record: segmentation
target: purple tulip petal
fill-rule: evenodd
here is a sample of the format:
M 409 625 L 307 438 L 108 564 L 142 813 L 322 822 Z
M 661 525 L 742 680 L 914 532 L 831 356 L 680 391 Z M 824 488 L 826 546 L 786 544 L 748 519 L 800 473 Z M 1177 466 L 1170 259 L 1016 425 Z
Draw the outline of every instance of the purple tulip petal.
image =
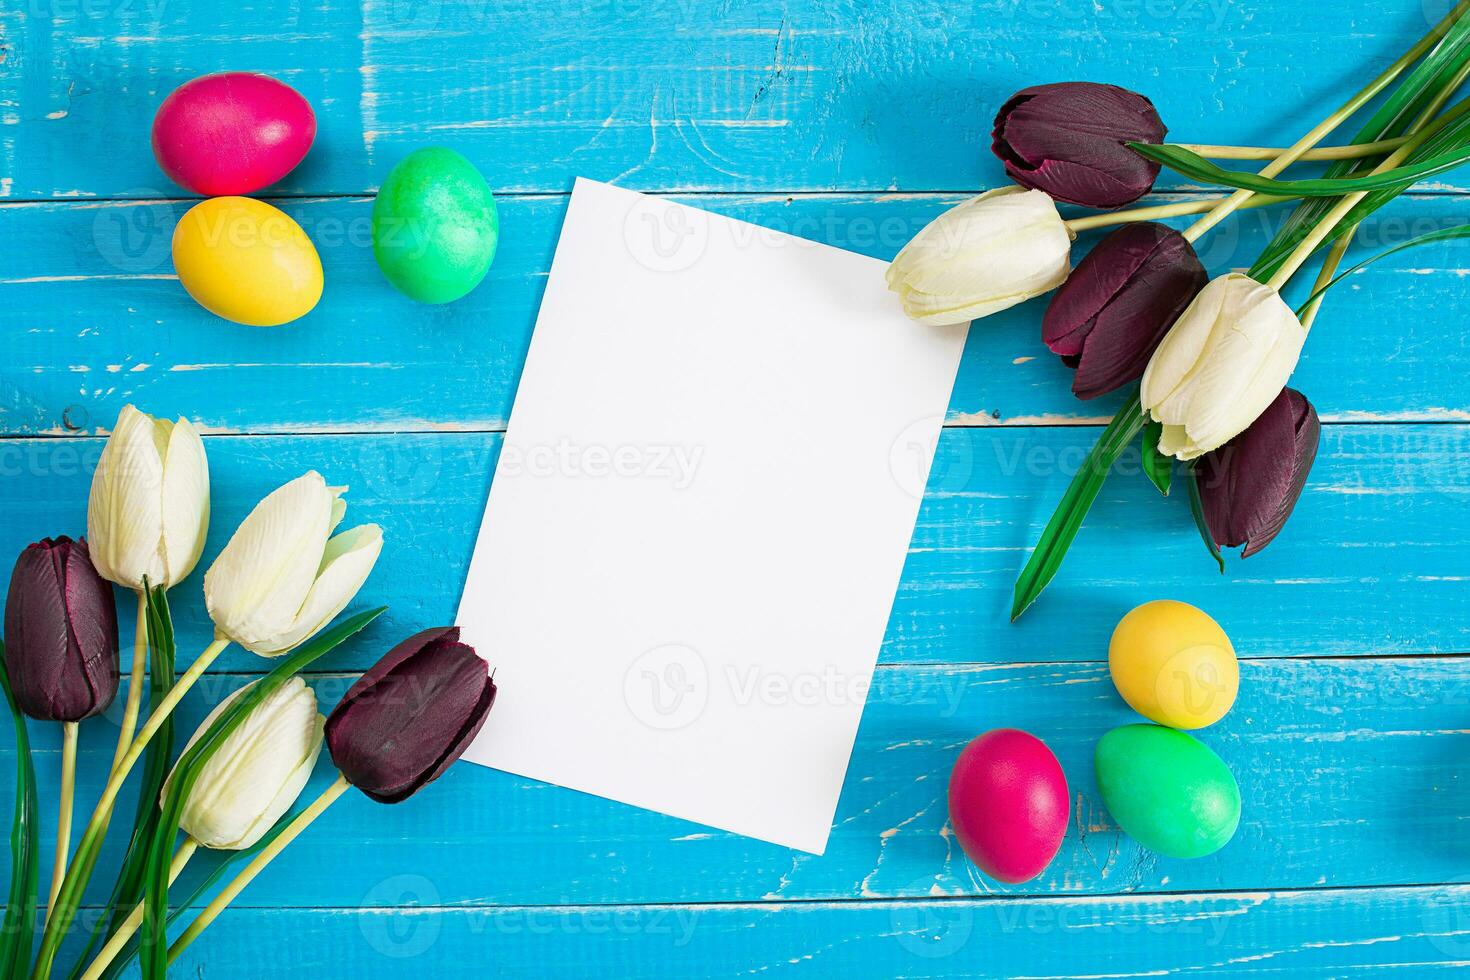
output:
M 1245 546 L 1241 557 L 1248 557 L 1264 549 L 1280 533 L 1302 492 L 1316 455 L 1321 426 L 1314 408 L 1301 393 L 1287 387 L 1252 425 L 1224 446 L 1206 455 L 1196 471 L 1206 523 L 1216 543 L 1223 547 Z
M 1189 242 L 1174 230 L 1151 222 L 1123 226 L 1099 241 L 1054 296 L 1043 318 L 1043 342 L 1077 372 L 1073 385 L 1074 394 L 1083 399 L 1097 398 L 1140 378 L 1160 341 L 1209 279 Z
M 28 716 L 42 720 L 77 721 L 105 710 L 118 690 L 119 678 L 117 619 L 111 588 L 94 570 L 84 541 L 62 537 L 33 543 L 19 555 L 11 579 L 5 609 L 6 660 L 19 706 Z
M 478 732 L 494 700 L 495 690 L 484 661 L 469 646 L 458 642 L 459 629 L 450 627 L 424 631 L 399 644 L 352 686 L 327 720 L 325 734 L 334 762 L 350 782 L 376 801 L 392 803 L 406 799 L 440 774 L 459 757 Z
M 1041 190 L 1062 201 L 1102 209 L 1117 208 L 1136 200 L 1151 189 L 1161 167 L 1126 148 L 1125 141 L 1159 143 L 1168 132 L 1148 98 L 1120 87 L 1086 82 L 1069 82 L 1031 87 L 1018 92 L 1002 106 L 994 123 L 992 150 L 1004 163 L 1008 174 L 1021 185 Z

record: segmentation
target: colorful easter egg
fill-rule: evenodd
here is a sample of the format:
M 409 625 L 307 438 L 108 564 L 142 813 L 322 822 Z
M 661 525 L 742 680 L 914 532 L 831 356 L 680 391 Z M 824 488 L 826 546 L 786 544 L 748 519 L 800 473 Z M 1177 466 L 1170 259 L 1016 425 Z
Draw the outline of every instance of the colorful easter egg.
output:
M 277 326 L 301 317 L 314 308 L 323 290 L 323 273 L 317 251 L 300 226 L 285 213 L 259 200 L 241 197 L 220 197 L 203 201 L 188 210 L 175 229 L 171 245 L 174 265 L 184 289 L 204 308 L 228 320 L 255 326 Z
M 1235 701 L 1239 680 L 1238 664 L 1231 642 L 1221 627 L 1208 615 L 1192 605 L 1168 599 L 1142 604 L 1124 616 L 1115 629 L 1109 646 L 1109 666 L 1112 679 L 1122 697 L 1134 710 L 1153 721 L 1178 729 L 1198 729 L 1213 724 L 1226 714 Z
M 264 75 L 246 72 L 228 72 L 201 76 L 182 85 L 166 98 L 155 115 L 152 132 L 153 153 L 162 170 L 174 181 L 193 192 L 208 196 L 249 194 L 278 181 L 298 165 L 311 147 L 317 127 L 311 105 L 290 86 Z
M 372 233 L 375 255 L 382 272 L 395 287 L 417 301 L 436 304 L 454 301 L 471 291 L 485 276 L 493 260 L 498 242 L 498 213 L 492 193 L 482 176 L 466 158 L 447 147 L 427 147 L 412 152 L 392 169 L 378 193 L 372 216 Z
M 1065 836 L 1069 812 L 1069 795 L 1064 773 L 1056 757 L 1040 739 L 1017 729 L 997 729 L 976 737 L 963 749 L 952 771 L 949 786 L 949 818 L 964 852 L 989 876 L 1005 883 L 1020 883 L 1038 876 L 1055 857 Z
M 1240 820 L 1241 802 L 1237 781 L 1220 757 L 1191 735 L 1158 725 L 1138 724 L 1115 728 L 1099 741 L 1095 755 L 1096 778 L 1106 807 L 1123 830 L 1145 847 L 1170 857 L 1191 858 L 1206 856 L 1222 848 L 1233 836 Z

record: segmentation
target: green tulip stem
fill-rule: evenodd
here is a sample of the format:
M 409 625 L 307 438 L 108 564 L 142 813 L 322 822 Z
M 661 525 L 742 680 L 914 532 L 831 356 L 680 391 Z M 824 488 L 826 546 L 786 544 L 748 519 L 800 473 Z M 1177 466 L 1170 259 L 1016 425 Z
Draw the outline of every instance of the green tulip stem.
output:
M 1409 140 L 1377 166 L 1371 173 L 1376 174 L 1397 167 L 1421 145 L 1446 127 L 1470 111 L 1470 99 L 1463 100 L 1442 116 L 1429 122 L 1459 86 L 1470 71 L 1470 62 L 1438 93 L 1411 128 Z M 1341 198 L 1331 211 L 1322 218 L 1284 261 L 1266 285 L 1280 291 L 1323 242 L 1332 234 L 1341 220 L 1369 194 L 1365 190 Z
M 1470 0 L 1460 0 L 1448 14 L 1408 51 L 1346 103 L 1326 118 L 1260 171 L 1262 177 L 1274 177 L 1301 158 L 1336 128 L 1370 102 L 1411 65 L 1434 47 L 1455 22 L 1470 8 Z M 1217 225 L 1252 197 L 1252 191 L 1240 190 L 1232 194 L 1182 233 L 1187 240 L 1192 242 Z
M 33 980 L 48 978 L 61 942 L 75 916 L 83 892 L 89 879 L 117 797 L 128 774 L 160 727 L 181 700 L 231 641 L 217 637 L 199 656 L 152 711 L 119 765 L 113 769 L 80 841 L 57 898 L 49 910 L 40 950 L 32 975 Z
M 1343 235 L 1333 244 L 1323 265 L 1312 291 L 1317 294 L 1300 316 L 1303 329 L 1309 331 L 1319 311 L 1325 296 L 1322 292 L 1331 282 L 1352 241 L 1351 228 L 1348 233 Z
M 144 905 L 140 902 L 134 909 L 88 967 L 80 980 L 97 980 L 125 946 L 141 925 L 144 915 Z M 170 886 L 174 883 L 198 848 L 198 843 L 193 837 L 185 837 L 173 856 L 168 879 Z
M 140 709 L 143 684 L 146 671 L 148 645 L 147 622 L 147 589 L 141 589 L 136 592 L 138 606 L 133 657 L 126 703 L 112 766 L 114 770 L 118 767 L 132 742 Z
M 63 739 L 61 761 L 60 796 L 54 865 L 48 907 L 53 907 L 65 875 L 71 831 L 79 722 L 62 722 Z
M 1342 161 L 1381 155 L 1395 150 L 1405 142 L 1406 136 L 1376 142 L 1316 148 L 1307 151 L 1297 158 L 1299 162 Z M 1288 148 L 1213 145 L 1209 144 L 1173 144 L 1207 159 L 1226 160 L 1274 160 L 1288 153 Z
M 1080 232 L 1144 221 L 1150 221 L 1207 212 L 1221 202 L 1224 198 L 1208 198 L 1202 200 L 1155 206 L 1091 215 L 1066 221 L 1065 226 L 1075 235 Z M 1240 206 L 1241 210 L 1266 206 L 1294 199 L 1264 195 L 1255 195 L 1248 201 Z
M 271 861 L 349 788 L 350 784 L 340 772 L 331 785 L 296 817 L 280 834 L 265 847 L 228 883 L 193 921 L 186 930 L 168 949 L 168 961 L 171 966 L 177 956 L 205 930 L 212 922 Z

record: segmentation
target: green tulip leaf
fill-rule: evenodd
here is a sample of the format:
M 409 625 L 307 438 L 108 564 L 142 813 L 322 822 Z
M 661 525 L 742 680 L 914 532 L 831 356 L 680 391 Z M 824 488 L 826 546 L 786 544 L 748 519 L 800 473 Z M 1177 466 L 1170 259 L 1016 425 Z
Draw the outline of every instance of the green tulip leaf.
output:
M 1142 439 L 1142 464 L 1145 475 L 1161 494 L 1167 498 L 1171 489 L 1172 467 L 1172 458 L 1159 453 L 1157 446 L 1163 428 L 1161 423 L 1151 421 L 1144 428 Z
M 1313 302 L 1338 283 L 1380 260 L 1400 252 L 1426 244 L 1470 237 L 1470 223 L 1426 233 L 1384 250 L 1347 269 L 1316 290 L 1311 295 L 1298 311 L 1299 318 Z
M 1015 621 L 1034 602 L 1056 574 L 1087 513 L 1097 497 L 1113 464 L 1122 452 L 1143 429 L 1147 417 L 1135 392 L 1134 397 L 1115 415 L 1076 474 L 1019 576 L 1014 588 L 1011 620 Z
M 1203 504 L 1199 488 L 1198 465 L 1189 467 L 1188 480 L 1191 512 L 1197 527 L 1205 544 L 1211 555 L 1217 563 L 1221 574 L 1225 572 L 1225 561 L 1204 516 Z
M 1340 197 L 1348 194 L 1389 188 L 1401 190 L 1421 180 L 1452 170 L 1470 161 L 1470 148 L 1461 148 L 1375 174 L 1353 177 L 1280 180 L 1242 171 L 1228 171 L 1185 148 L 1171 144 L 1149 144 L 1130 142 L 1128 146 L 1142 155 L 1200 183 L 1218 185 L 1279 197 Z
M 292 652 L 275 668 L 234 700 L 181 756 L 174 767 L 174 777 L 161 805 L 161 813 L 149 846 L 144 879 L 144 916 L 140 936 L 142 976 L 148 980 L 165 980 L 167 971 L 167 949 L 168 873 L 184 805 L 209 759 L 231 733 L 243 723 L 254 708 L 293 676 L 355 634 L 384 612 L 387 607 L 379 607 L 348 618 Z
M 131 838 L 115 884 L 103 914 L 97 917 L 86 947 L 76 961 L 68 979 L 75 980 L 85 972 L 99 943 L 115 934 L 141 899 L 147 849 L 159 815 L 158 799 L 169 769 L 174 737 L 174 719 L 171 714 L 161 725 L 146 749 Z M 150 647 L 149 676 L 149 707 L 155 706 L 165 697 L 175 682 L 175 662 L 176 648 L 172 622 L 165 587 L 148 588 L 146 610 L 147 636 Z M 125 961 L 120 955 L 101 974 L 109 980 L 122 972 Z
M 1470 60 L 1470 15 L 1462 14 L 1446 33 L 1440 43 L 1405 77 L 1351 141 L 1356 145 L 1404 136 L 1433 100 L 1449 85 L 1460 85 L 1459 73 Z M 1313 198 L 1299 204 L 1250 270 L 1250 276 L 1264 283 L 1271 278 L 1294 249 L 1318 225 L 1337 202 L 1330 198 Z M 1408 162 L 1415 163 L 1467 145 L 1470 119 L 1462 116 L 1409 154 Z M 1346 216 L 1324 246 L 1354 228 L 1364 218 L 1406 190 L 1407 186 L 1371 193 Z M 1376 165 L 1369 159 L 1337 162 L 1326 170 L 1324 177 L 1337 178 L 1366 171 Z
M 7 980 L 20 980 L 28 975 L 34 938 L 39 880 L 39 816 L 35 774 L 25 718 L 15 699 L 6 667 L 4 644 L 0 641 L 0 682 L 14 722 L 17 753 L 15 809 L 11 837 L 11 879 L 0 947 L 0 975 Z
M 257 842 L 247 849 L 220 851 L 221 857 L 207 876 L 196 884 L 182 901 L 170 907 L 166 922 L 171 928 L 181 916 L 202 904 L 203 897 L 223 881 L 227 873 L 243 860 L 252 858 L 277 838 L 301 812 L 302 806 L 283 817 Z M 102 974 L 104 978 L 120 975 L 137 955 L 141 935 L 135 930 L 132 936 L 123 946 Z

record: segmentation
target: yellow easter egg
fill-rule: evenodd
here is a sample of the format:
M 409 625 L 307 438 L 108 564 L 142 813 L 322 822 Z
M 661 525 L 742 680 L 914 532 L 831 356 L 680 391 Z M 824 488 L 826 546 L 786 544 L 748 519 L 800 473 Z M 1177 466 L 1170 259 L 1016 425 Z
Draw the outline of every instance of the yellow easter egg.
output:
M 1179 729 L 1199 729 L 1218 721 L 1232 706 L 1238 690 L 1239 676 L 1237 659 L 1228 636 L 1210 616 L 1192 605 L 1170 600 L 1147 602 L 1125 615 L 1114 630 L 1109 647 L 1109 667 L 1114 684 L 1125 701 L 1140 714 L 1160 724 Z
M 210 312 L 237 323 L 256 326 L 276 326 L 304 316 L 317 304 L 323 289 L 323 272 L 317 252 L 302 228 L 284 212 L 261 201 L 243 197 L 220 197 L 204 200 L 189 210 L 176 226 L 172 241 L 173 262 L 181 283 L 193 299 Z

